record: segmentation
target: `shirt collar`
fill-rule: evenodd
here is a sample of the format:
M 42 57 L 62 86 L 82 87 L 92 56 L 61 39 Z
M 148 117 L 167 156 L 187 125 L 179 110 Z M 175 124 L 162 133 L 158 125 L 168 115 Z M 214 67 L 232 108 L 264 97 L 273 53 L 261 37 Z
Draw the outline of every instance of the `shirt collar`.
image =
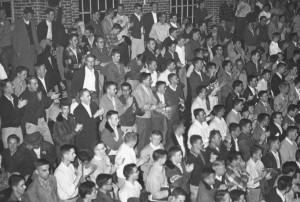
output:
M 282 200 L 284 202 L 286 201 L 285 196 L 277 189 L 279 188 L 276 188 L 276 192 Z
M 88 67 L 85 67 L 85 71 L 92 72 L 94 72 L 94 70 L 93 67 L 91 71 Z
M 156 146 L 151 143 L 153 142 L 150 142 L 150 147 L 154 150 L 160 149 L 162 147 L 160 145 Z
M 30 21 L 25 20 L 24 16 L 23 19 L 25 23 L 25 24 L 29 25 Z
M 292 145 L 293 145 L 293 142 L 287 137 L 286 136 L 285 140 Z
M 177 87 L 177 84 L 174 89 L 171 85 L 168 86 L 174 91 L 176 91 Z
M 47 26 L 52 25 L 52 22 L 51 22 L 47 20 L 46 21 Z

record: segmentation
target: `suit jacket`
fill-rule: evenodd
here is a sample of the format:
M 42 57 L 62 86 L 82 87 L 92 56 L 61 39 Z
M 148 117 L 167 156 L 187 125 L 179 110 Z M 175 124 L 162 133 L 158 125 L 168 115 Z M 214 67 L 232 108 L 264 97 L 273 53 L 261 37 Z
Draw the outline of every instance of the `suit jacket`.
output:
M 231 76 L 227 73 L 224 71 L 221 77 L 218 79 L 219 83 L 226 82 L 226 84 L 221 90 L 220 92 L 219 90 L 219 100 L 221 100 L 220 98 L 223 97 L 225 97 L 226 98 L 231 91 L 232 87 L 233 78 L 233 74 L 231 72 Z
M 48 26 L 47 25 L 46 20 L 44 20 L 40 22 L 37 27 L 37 34 L 39 44 L 42 40 L 46 39 L 48 30 Z M 51 46 L 56 47 L 57 43 L 57 25 L 56 21 L 52 21 L 52 39 L 53 45 Z
M 270 115 L 271 115 L 271 114 L 273 111 L 271 108 L 270 104 L 268 102 L 266 108 L 263 103 L 261 102 L 263 101 L 258 101 L 255 106 L 255 114 L 266 113 Z
M 242 154 L 243 159 L 246 163 L 250 158 L 250 149 L 251 147 L 254 143 L 252 135 L 250 133 L 249 135 L 244 133 L 241 133 L 238 138 L 238 143 L 240 151 Z
M 258 66 L 258 71 L 255 64 L 251 59 L 250 61 L 245 64 L 245 68 L 247 75 L 253 75 L 257 77 L 261 75 L 261 67 L 259 63 Z
M 54 145 L 48 142 L 43 140 L 40 145 L 40 158 L 46 159 L 50 164 L 50 166 L 54 166 L 54 164 L 56 160 L 56 154 L 55 150 Z M 29 152 L 33 160 L 32 164 L 33 163 L 37 160 L 39 159 L 34 151 L 35 150 L 29 150 Z
M 274 97 L 275 97 L 280 93 L 279 89 L 279 85 L 283 82 L 284 82 L 284 76 L 282 76 L 282 80 L 277 74 L 278 73 L 275 73 L 272 78 L 271 81 L 271 89 L 273 93 Z
M 226 121 L 229 126 L 230 124 L 231 123 L 239 123 L 242 118 L 240 113 L 236 114 L 232 109 L 227 115 L 226 117 Z
M 17 107 L 18 105 L 18 99 L 16 95 L 12 94 L 14 105 L 13 105 L 11 101 L 7 99 L 8 98 L 4 95 L 1 96 L 0 101 L 0 108 L 1 126 L 2 128 L 13 127 L 19 127 L 21 124 L 21 110 Z
M 150 32 L 152 27 L 154 23 L 154 19 L 151 11 L 143 15 L 143 24 L 145 32 L 145 39 L 147 40 L 149 37 Z M 159 19 L 157 13 L 155 14 L 157 19 L 158 21 Z
M 293 84 L 290 84 L 289 96 L 293 96 L 296 98 L 293 100 L 293 104 L 297 105 L 297 104 L 300 99 L 300 98 L 297 92 L 296 93 L 295 84 L 291 83 Z
M 277 136 L 278 133 L 280 141 L 281 141 L 285 138 L 281 136 L 283 135 L 277 126 L 272 122 L 270 122 L 269 126 L 270 136 Z
M 120 86 L 125 80 L 125 74 L 124 65 L 120 63 L 119 62 L 120 68 L 120 72 L 117 66 L 114 62 L 110 62 L 107 66 L 107 69 L 105 73 L 106 79 L 108 81 L 112 81 L 118 84 L 118 88 L 120 88 Z
M 169 149 L 173 146 L 177 146 L 181 147 L 180 146 L 175 134 L 173 132 L 171 135 L 171 140 L 169 145 L 166 145 L 166 149 L 168 150 Z M 183 142 L 185 150 L 185 154 L 187 155 L 188 149 L 187 145 L 187 141 L 184 135 L 183 137 Z
M 253 135 L 253 140 L 258 143 L 261 135 L 265 132 L 258 123 L 257 123 L 255 127 L 254 126 Z
M 297 144 L 294 140 L 293 142 L 292 140 L 293 144 L 292 146 L 285 138 L 281 143 L 279 153 L 280 151 L 281 161 L 282 159 L 282 164 L 288 161 L 296 161 L 295 155 L 298 148 Z
M 85 35 L 82 37 L 82 41 L 84 44 L 81 48 L 84 54 L 86 54 L 91 51 L 94 46 L 95 48 L 95 42 L 96 38 L 94 35 L 94 39 L 92 44 L 90 44 L 88 39 Z
M 227 152 L 223 149 L 226 149 L 221 145 L 220 144 L 219 151 L 217 149 L 213 148 L 210 145 L 206 147 L 206 152 L 205 152 L 207 160 L 208 158 L 209 160 L 212 153 L 217 156 L 217 160 L 222 160 L 222 161 L 226 160 L 227 156 Z
M 233 91 L 229 93 L 226 99 L 225 104 L 225 110 L 226 114 L 230 112 L 232 110 L 233 104 L 233 100 L 240 98 L 240 96 Z
M 73 98 L 75 98 L 77 94 L 78 91 L 83 88 L 85 76 L 85 67 L 83 67 L 74 73 L 71 86 L 71 93 L 70 97 Z M 99 76 L 98 72 L 94 69 L 95 81 L 95 86 L 97 95 L 99 96 L 99 90 L 100 92 L 99 85 Z
M 196 200 L 196 202 L 215 202 L 214 197 L 216 190 L 211 188 L 210 185 L 209 185 L 201 179 L 198 187 L 198 192 Z
M 194 164 L 194 168 L 192 172 L 191 173 L 190 180 L 190 184 L 194 186 L 198 186 L 199 184 L 200 178 L 201 180 L 201 175 L 200 175 L 203 169 L 209 165 L 209 161 L 206 155 L 203 151 L 199 151 L 202 153 L 203 159 L 191 149 L 188 155 L 187 154 L 187 159 L 186 163 L 189 164 Z
M 98 109 L 96 103 L 91 102 L 90 107 L 92 116 L 91 118 L 85 108 L 81 103 L 75 108 L 74 112 L 74 116 L 77 122 L 81 124 L 83 124 L 83 128 L 80 133 L 76 136 L 76 146 L 80 149 L 90 149 L 90 146 L 91 142 L 99 141 L 99 137 L 98 133 L 99 129 L 98 127 L 100 119 L 99 117 L 95 118 L 93 116 L 96 112 Z
M 38 85 L 42 92 L 44 96 L 47 96 L 47 93 L 54 89 L 51 80 L 47 74 L 49 73 L 46 73 L 44 80 L 45 80 L 46 90 L 40 79 L 38 77 L 37 81 L 38 79 Z
M 109 193 L 107 194 L 102 193 L 104 192 L 98 191 L 97 196 L 97 198 L 93 201 L 96 202 L 120 202 L 119 200 L 111 198 L 110 194 Z
M 197 95 L 196 96 L 196 91 L 197 87 L 201 85 L 208 86 L 210 82 L 210 78 L 203 72 L 201 70 L 201 77 L 200 76 L 194 69 L 190 76 L 189 81 L 191 88 L 192 99 L 193 97 L 194 99 Z M 202 77 L 202 79 L 200 78 Z
M 246 100 L 247 101 L 249 97 L 249 96 L 253 96 L 253 101 L 256 103 L 258 100 L 257 95 L 252 92 L 249 86 L 247 86 L 243 93 L 243 96 Z
M 296 45 L 292 42 L 294 41 L 291 41 L 287 44 L 289 45 L 287 49 L 286 48 L 287 59 L 291 59 L 294 55 L 294 51 L 297 50 L 299 50 L 299 47 L 295 46 Z
M 276 191 L 277 187 L 273 187 L 269 193 L 266 198 L 266 202 L 284 202 L 281 198 L 277 193 Z
M 134 25 L 130 28 L 131 34 L 132 37 L 137 39 L 141 39 L 142 37 L 141 28 L 145 26 L 142 25 L 144 24 L 143 20 L 143 16 L 141 16 L 141 20 L 139 20 L 135 14 L 132 14 L 131 18 L 130 16 L 130 22 L 134 23 L 132 24 Z M 150 30 L 149 33 L 150 33 L 152 26 L 147 25 L 146 27 L 150 26 Z M 149 37 L 149 34 L 148 35 Z
M 287 115 L 286 114 L 283 118 L 283 124 L 287 123 L 291 126 L 297 126 L 296 121 L 295 123 L 295 119 L 293 120 Z
M 83 55 L 80 49 L 78 47 L 76 50 L 77 54 L 77 58 L 74 54 L 70 47 L 69 46 L 65 48 L 63 54 L 63 59 L 64 69 L 65 67 L 64 75 L 67 81 L 68 80 L 72 80 L 74 71 L 75 71 L 79 70 L 75 68 L 75 65 L 80 65 L 83 57 Z
M 272 178 L 269 180 L 268 181 L 270 187 L 274 187 L 273 186 L 277 177 L 281 172 L 280 169 L 277 168 L 277 163 L 275 158 L 272 152 L 271 151 L 267 152 L 262 158 L 262 161 L 266 169 L 267 168 L 272 168 L 277 172 L 272 172 L 271 174 Z M 282 165 L 280 155 L 278 151 L 279 161 L 281 166 Z
M 120 146 L 123 142 L 123 134 L 124 134 L 120 128 L 117 129 L 118 131 L 119 138 L 117 142 L 114 138 L 115 137 L 116 137 L 115 133 L 113 129 L 107 121 L 105 124 L 105 128 L 103 130 L 101 134 L 101 139 L 106 146 L 108 146 L 109 150 L 115 150 L 115 151 L 119 149 Z M 111 151 L 108 151 L 108 152 L 109 153 Z

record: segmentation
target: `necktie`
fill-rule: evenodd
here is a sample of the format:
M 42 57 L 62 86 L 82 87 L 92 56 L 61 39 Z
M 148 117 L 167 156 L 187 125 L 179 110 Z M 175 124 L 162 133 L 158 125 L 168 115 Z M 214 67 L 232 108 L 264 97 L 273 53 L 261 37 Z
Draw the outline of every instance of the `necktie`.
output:
M 201 152 L 200 150 L 199 155 L 200 157 L 203 162 L 204 166 L 206 163 L 202 153 Z

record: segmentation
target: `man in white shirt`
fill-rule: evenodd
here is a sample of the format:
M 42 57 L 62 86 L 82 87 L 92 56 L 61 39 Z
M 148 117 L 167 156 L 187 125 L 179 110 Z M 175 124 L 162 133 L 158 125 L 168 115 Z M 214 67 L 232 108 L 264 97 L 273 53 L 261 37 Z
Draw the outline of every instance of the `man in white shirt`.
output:
M 272 190 L 270 192 L 267 196 L 266 199 L 266 201 L 280 201 L 284 202 L 287 201 L 286 194 L 289 193 L 290 193 L 293 183 L 292 184 L 293 178 L 289 176 L 280 176 L 278 180 L 278 186 Z
M 124 15 L 123 10 L 124 12 L 124 5 L 122 4 L 118 4 L 117 10 L 117 14 L 113 19 L 113 23 L 118 23 L 122 28 L 121 32 L 117 35 L 119 41 L 120 40 L 121 40 L 123 36 L 128 36 L 128 30 L 130 26 L 130 24 L 128 16 Z
M 203 141 L 204 147 L 207 147 L 209 143 L 209 131 L 210 133 L 209 127 L 206 121 L 206 115 L 204 109 L 198 108 L 193 111 L 194 117 L 195 115 L 195 120 L 191 126 L 188 132 L 188 141 L 187 141 L 189 150 L 191 148 L 190 139 L 192 135 L 197 135 L 201 136 Z
M 119 198 L 121 201 L 122 202 L 127 202 L 128 199 L 132 197 L 137 198 L 139 199 L 142 188 L 138 181 L 137 181 L 139 177 L 139 172 L 138 167 L 136 164 L 132 163 L 133 164 L 127 164 L 124 168 L 123 172 L 126 179 L 124 186 L 120 189 L 119 194 Z
M 154 24 L 153 25 L 151 30 L 149 34 L 150 39 L 151 38 L 154 38 L 158 44 L 161 44 L 169 35 L 169 31 L 170 25 L 167 23 L 166 22 L 167 17 L 166 13 L 161 13 L 159 17 L 159 22 Z
M 268 89 L 268 83 L 270 79 L 271 75 L 271 71 L 266 69 L 262 72 L 261 78 L 258 82 L 256 88 L 258 92 L 263 91 L 267 91 Z
M 37 27 L 37 31 L 38 41 L 40 42 L 46 39 L 52 40 L 56 40 L 56 24 L 53 23 L 53 22 L 55 15 L 55 11 L 51 8 L 47 8 L 45 12 L 46 16 L 46 17 L 45 21 L 40 22 Z
M 273 55 L 275 55 L 279 53 L 280 52 L 284 52 L 288 46 L 287 42 L 286 44 L 285 42 L 282 48 L 283 49 L 280 49 L 278 43 L 280 40 L 280 33 L 276 32 L 275 31 L 272 35 L 272 40 L 270 44 L 269 49 L 270 56 Z
M 146 61 L 146 66 L 149 68 L 145 68 L 141 70 L 141 72 L 150 73 L 151 75 L 152 82 L 151 84 L 151 88 L 155 88 L 157 80 L 158 80 L 158 75 L 156 70 L 157 68 L 157 61 L 153 59 L 149 59 L 151 60 Z
M 78 187 L 80 180 L 82 176 L 82 164 L 80 164 L 76 172 L 73 164 L 70 163 L 74 161 L 74 160 L 76 156 L 75 151 L 75 146 L 66 144 L 67 145 L 63 145 L 60 149 L 60 152 L 62 156 L 62 160 L 60 164 L 55 171 L 54 175 L 56 178 L 59 198 L 64 201 L 73 202 L 77 201 L 78 195 Z
M 280 150 L 279 150 L 282 162 L 282 164 L 288 161 L 296 161 L 295 155 L 298 148 L 297 144 L 295 141 L 298 136 L 298 131 L 297 127 L 293 126 L 288 126 L 287 130 L 286 131 L 287 137 L 282 141 L 280 146 Z
M 159 75 L 158 80 L 159 81 L 164 81 L 167 85 L 167 87 L 170 83 L 168 79 L 169 74 L 174 73 L 175 73 L 176 67 L 175 63 L 173 59 L 169 59 L 166 64 L 167 66 L 166 70 Z
M 195 100 L 193 101 L 191 109 L 192 119 L 193 123 L 195 121 L 195 117 L 193 113 L 195 109 L 200 108 L 204 110 L 207 115 L 208 115 L 212 112 L 208 108 L 207 102 L 210 102 L 206 99 L 207 91 L 207 90 L 205 86 L 201 85 L 197 87 L 196 92 L 197 96 Z

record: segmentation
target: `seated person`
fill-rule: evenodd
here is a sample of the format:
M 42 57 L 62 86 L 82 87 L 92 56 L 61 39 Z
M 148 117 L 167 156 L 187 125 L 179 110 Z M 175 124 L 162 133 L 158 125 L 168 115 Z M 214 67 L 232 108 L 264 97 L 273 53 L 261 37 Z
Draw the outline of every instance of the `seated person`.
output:
M 113 184 L 112 177 L 112 175 L 106 174 L 99 174 L 96 179 L 96 183 L 98 187 L 98 191 L 96 201 L 103 202 L 120 202 L 117 198 L 118 194 L 118 190 L 117 186 Z M 113 198 L 110 194 L 111 191 L 113 191 Z
M 97 195 L 97 190 L 95 185 L 96 184 L 90 181 L 86 181 L 79 185 L 79 189 L 78 187 L 79 193 L 79 197 L 76 202 L 90 202 L 95 200 Z
M 231 201 L 230 199 L 230 195 L 228 191 L 226 190 L 217 190 L 215 194 L 215 202 L 224 202 Z
M 245 200 L 246 196 L 246 192 L 238 189 L 233 189 L 235 190 L 230 191 L 230 195 L 232 202 L 236 202 L 247 201 Z
M 181 188 L 179 187 L 175 187 L 177 188 L 174 188 L 168 201 L 171 202 L 177 202 L 186 201 L 186 200 L 188 196 L 185 191 Z
M 209 168 L 204 168 L 201 173 L 201 179 L 198 188 L 198 192 L 197 196 L 196 201 L 208 201 L 214 201 L 215 190 L 213 187 L 213 186 L 215 183 L 215 172 L 212 168 L 208 167 Z
M 30 201 L 28 195 L 25 191 L 26 188 L 25 183 L 25 179 L 23 176 L 14 174 L 10 176 L 8 182 L 9 187 L 12 189 L 12 192 L 8 200 L 9 202 L 12 201 L 17 201 L 28 202 Z

